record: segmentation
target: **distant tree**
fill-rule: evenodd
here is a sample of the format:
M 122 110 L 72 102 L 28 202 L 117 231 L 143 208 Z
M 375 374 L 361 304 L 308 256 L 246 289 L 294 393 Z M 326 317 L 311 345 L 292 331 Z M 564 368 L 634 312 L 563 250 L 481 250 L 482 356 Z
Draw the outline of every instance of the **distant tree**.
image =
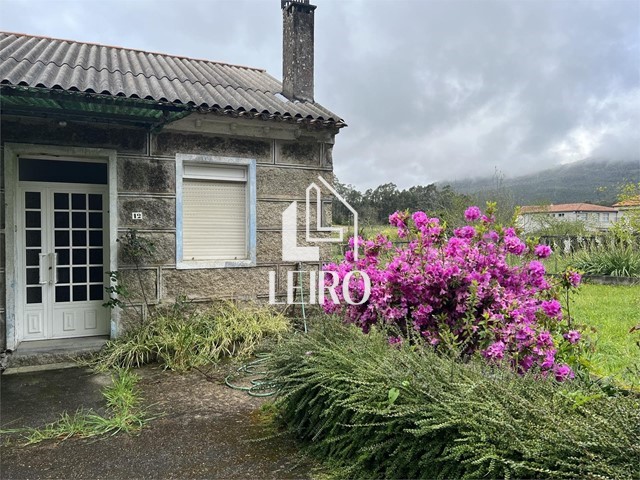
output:
M 365 192 L 365 197 L 370 205 L 374 208 L 377 213 L 376 221 L 383 225 L 387 220 L 389 215 L 398 209 L 399 205 L 399 198 L 400 196 L 397 187 L 394 183 L 387 183 L 379 186 L 372 190 L 370 189 Z
M 334 178 L 333 186 L 340 195 L 358 212 L 362 202 L 362 194 L 352 185 L 340 183 L 337 178 Z M 334 224 L 341 225 L 346 225 L 352 223 L 351 212 L 336 198 L 334 198 L 332 204 L 332 219 Z
M 548 216 L 541 216 L 541 218 L 536 220 L 540 226 L 536 231 L 532 232 L 531 236 L 535 237 L 540 236 L 580 236 L 593 235 L 593 232 L 588 229 L 586 223 L 583 221 L 569 221 L 558 219 Z
M 389 215 L 398 210 L 423 211 L 431 216 L 437 216 L 451 224 L 457 225 L 463 221 L 463 213 L 470 201 L 468 197 L 457 193 L 449 186 L 439 188 L 434 184 L 413 186 L 400 191 L 394 183 L 387 183 L 361 193 L 354 186 L 340 183 L 336 178 L 334 184 L 338 192 L 358 213 L 360 226 L 372 226 L 387 225 Z M 333 208 L 333 220 L 335 224 L 348 224 L 352 222 L 350 213 L 339 201 L 334 201 Z
M 434 197 L 432 203 L 431 208 L 426 210 L 433 216 L 437 217 L 445 221 L 449 230 L 465 225 L 464 213 L 465 209 L 475 202 L 468 196 L 456 193 L 448 184 L 440 189 Z
M 476 204 L 483 205 L 487 202 L 495 202 L 497 207 L 495 215 L 497 223 L 504 225 L 508 225 L 512 223 L 517 203 L 513 189 L 507 186 L 505 180 L 505 176 L 496 166 L 493 176 L 493 189 L 474 194 L 472 197 Z

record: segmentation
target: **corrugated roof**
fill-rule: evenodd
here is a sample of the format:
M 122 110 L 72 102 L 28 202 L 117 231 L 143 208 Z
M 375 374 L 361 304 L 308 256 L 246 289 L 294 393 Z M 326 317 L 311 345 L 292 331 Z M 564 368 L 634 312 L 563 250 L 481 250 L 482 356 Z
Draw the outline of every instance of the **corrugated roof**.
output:
M 548 213 L 571 212 L 617 212 L 615 208 L 585 203 L 572 203 L 570 204 L 565 204 L 534 206 L 524 206 L 520 207 L 520 213 Z
M 282 87 L 281 83 L 261 69 L 109 46 L 20 34 L 0 32 L 0 83 L 4 84 L 67 90 L 190 105 L 199 109 L 240 113 L 246 112 L 287 120 L 302 119 L 323 125 L 341 127 L 346 125 L 339 117 L 318 104 L 310 102 L 291 102 L 281 95 Z

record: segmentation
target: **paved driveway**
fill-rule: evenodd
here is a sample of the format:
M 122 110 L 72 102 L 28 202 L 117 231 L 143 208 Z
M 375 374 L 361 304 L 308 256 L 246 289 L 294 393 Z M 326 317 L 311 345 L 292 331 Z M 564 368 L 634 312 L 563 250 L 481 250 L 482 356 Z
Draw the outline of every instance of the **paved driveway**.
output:
M 297 452 L 291 439 L 283 435 L 264 440 L 269 434 L 255 413 L 263 401 L 223 386 L 224 368 L 214 372 L 212 380 L 208 381 L 199 372 L 181 375 L 148 367 L 137 371 L 143 376 L 140 384 L 145 402 L 153 412 L 162 412 L 166 415 L 152 421 L 136 436 L 121 434 L 110 437 L 83 439 L 74 438 L 64 441 L 49 441 L 26 447 L 3 441 L 0 463 L 0 479 L 36 478 L 133 478 L 260 478 L 308 478 L 310 466 Z M 108 376 L 94 375 L 84 369 L 71 369 L 3 375 L 1 381 L 1 424 L 3 428 L 43 425 L 56 419 L 63 410 L 73 412 L 79 407 L 99 409 L 104 405 L 99 389 L 109 381 Z

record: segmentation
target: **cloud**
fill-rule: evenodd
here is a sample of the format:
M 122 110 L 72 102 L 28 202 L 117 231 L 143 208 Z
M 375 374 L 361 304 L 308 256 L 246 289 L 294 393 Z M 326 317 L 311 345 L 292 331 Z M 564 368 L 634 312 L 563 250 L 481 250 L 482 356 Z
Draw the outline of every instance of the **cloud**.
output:
M 526 173 L 588 157 L 616 160 L 640 159 L 640 33 L 638 25 L 640 3 L 635 0 L 557 2 L 549 0 L 533 2 L 502 0 L 467 1 L 463 0 L 352 0 L 348 1 L 316 0 L 316 99 L 345 119 L 349 126 L 338 135 L 334 155 L 335 171 L 342 180 L 364 188 L 391 181 L 402 186 L 492 173 L 496 167 L 506 174 Z M 252 0 L 206 1 L 139 1 L 2 0 L 0 29 L 112 44 L 262 67 L 279 79 L 281 75 L 281 17 L 278 2 Z
M 341 90 L 339 104 L 346 107 L 341 111 L 357 134 L 340 139 L 335 152 L 347 161 L 337 162 L 338 175 L 351 183 L 373 185 L 389 178 L 401 185 L 492 173 L 495 167 L 509 174 L 526 173 L 556 164 L 595 156 L 614 159 L 640 159 L 638 72 L 640 54 L 637 19 L 640 9 L 638 2 L 510 2 L 504 1 L 462 2 L 369 2 L 362 25 L 376 34 L 375 45 L 392 45 L 382 49 L 373 63 L 368 55 L 343 58 L 345 77 L 334 76 L 335 90 L 346 81 L 347 72 L 351 83 L 361 86 L 358 90 Z M 341 52 L 359 48 L 360 37 L 348 36 Z M 368 168 L 363 171 L 352 167 L 351 158 Z M 359 130 L 370 133 L 365 144 Z

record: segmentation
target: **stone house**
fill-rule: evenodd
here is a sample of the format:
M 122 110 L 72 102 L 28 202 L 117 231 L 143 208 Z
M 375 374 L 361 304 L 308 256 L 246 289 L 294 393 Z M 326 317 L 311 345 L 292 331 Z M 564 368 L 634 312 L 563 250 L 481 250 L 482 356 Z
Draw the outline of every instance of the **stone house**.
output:
M 570 204 L 563 204 L 535 206 L 522 206 L 519 213 L 516 223 L 526 234 L 535 232 L 543 228 L 558 222 L 583 222 L 588 230 L 595 232 L 607 231 L 617 220 L 618 211 L 616 208 L 585 203 L 574 203 Z
M 279 294 L 294 263 L 281 260 L 281 214 L 294 200 L 304 200 L 306 187 L 319 177 L 333 180 L 332 152 L 335 136 L 346 123 L 313 99 L 313 35 L 315 7 L 306 0 L 283 1 L 283 83 L 260 69 L 128 49 L 12 33 L 0 33 L 0 88 L 2 164 L 0 246 L 0 346 L 12 350 L 22 343 L 25 350 L 43 340 L 115 337 L 123 330 L 126 314 L 104 308 L 109 271 L 120 271 L 123 281 L 135 285 L 132 264 L 119 251 L 117 239 L 131 228 L 155 244 L 155 252 L 140 268 L 149 303 L 173 302 L 181 294 L 200 302 L 222 297 L 261 301 L 268 298 L 269 272 L 274 272 Z M 321 196 L 323 224 L 330 222 L 331 197 Z M 140 295 L 134 290 L 132 301 L 140 305 Z

